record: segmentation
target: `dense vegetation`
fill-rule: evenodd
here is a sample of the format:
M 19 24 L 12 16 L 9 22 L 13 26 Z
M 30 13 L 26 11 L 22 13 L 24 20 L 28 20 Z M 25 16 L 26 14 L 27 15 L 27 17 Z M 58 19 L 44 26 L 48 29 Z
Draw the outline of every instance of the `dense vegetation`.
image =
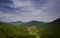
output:
M 15 23 L 11 22 L 13 23 L 0 22 L 0 38 L 60 38 L 60 19 L 58 19 L 54 21 L 49 23 L 40 22 L 36 21 L 32 21 L 27 23 L 17 23 L 19 24 Z

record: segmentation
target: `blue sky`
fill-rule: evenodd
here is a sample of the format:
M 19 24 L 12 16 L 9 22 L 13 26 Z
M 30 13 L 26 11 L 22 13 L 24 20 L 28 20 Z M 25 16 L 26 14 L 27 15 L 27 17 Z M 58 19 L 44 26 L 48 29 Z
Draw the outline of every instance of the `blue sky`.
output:
M 58 18 L 60 18 L 60 0 L 0 0 L 0 21 L 4 21 L 8 22 L 15 21 L 25 21 L 23 22 L 34 20 L 48 22 L 50 22 Z

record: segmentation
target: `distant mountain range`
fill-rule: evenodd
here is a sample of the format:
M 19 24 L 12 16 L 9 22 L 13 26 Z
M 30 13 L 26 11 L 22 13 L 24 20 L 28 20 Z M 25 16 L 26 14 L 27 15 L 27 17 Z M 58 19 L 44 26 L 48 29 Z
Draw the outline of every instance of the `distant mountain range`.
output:
M 20 21 L 12 22 L 10 23 L 17 24 L 25 24 L 23 23 L 30 24 L 42 24 L 46 22 L 42 22 L 33 20 L 34 21 L 24 22 Z M 51 22 L 52 23 L 59 23 L 60 25 L 60 18 L 57 19 Z M 49 23 L 49 22 L 48 21 L 48 23 Z
M 28 24 L 33 25 L 38 25 L 45 24 L 47 23 L 43 22 L 32 20 L 34 21 L 25 22 L 19 21 L 13 22 L 9 22 L 7 23 L 13 24 L 17 24 L 17 25 L 21 24 L 25 24 L 30 25 Z M 47 22 L 49 23 L 60 24 L 60 18 L 57 19 L 51 22 Z

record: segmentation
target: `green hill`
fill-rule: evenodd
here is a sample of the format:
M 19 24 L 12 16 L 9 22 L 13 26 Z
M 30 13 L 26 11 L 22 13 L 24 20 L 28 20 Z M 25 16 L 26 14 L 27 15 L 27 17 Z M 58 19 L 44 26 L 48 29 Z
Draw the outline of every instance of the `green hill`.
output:
M 36 21 L 32 21 L 24 23 L 23 21 L 22 25 L 20 21 L 19 22 L 15 22 L 13 23 L 15 24 L 11 24 L 14 22 L 9 23 L 4 22 L 0 22 L 0 38 L 38 38 L 36 37 L 41 38 L 60 38 L 60 19 L 57 19 L 53 21 L 48 23 Z M 30 34 L 29 35 L 29 33 L 30 33 Z

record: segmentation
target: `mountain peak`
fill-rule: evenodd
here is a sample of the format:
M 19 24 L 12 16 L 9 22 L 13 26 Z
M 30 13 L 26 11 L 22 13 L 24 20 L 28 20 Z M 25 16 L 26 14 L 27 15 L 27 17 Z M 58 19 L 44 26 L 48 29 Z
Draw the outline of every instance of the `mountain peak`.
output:
M 58 22 L 59 21 L 60 23 L 60 18 L 57 19 L 52 22 Z
M 29 22 L 31 23 L 44 23 L 42 22 L 33 20 L 31 21 Z
M 60 23 L 60 18 L 57 19 L 52 22 L 53 23 Z

